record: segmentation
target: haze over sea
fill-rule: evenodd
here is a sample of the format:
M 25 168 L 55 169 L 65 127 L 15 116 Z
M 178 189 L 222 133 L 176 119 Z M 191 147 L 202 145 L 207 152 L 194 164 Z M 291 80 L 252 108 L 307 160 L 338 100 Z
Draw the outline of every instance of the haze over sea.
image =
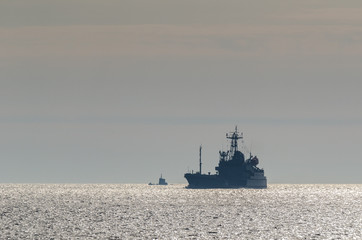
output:
M 340 185 L 304 185 L 270 184 L 267 189 L 204 189 L 200 190 L 188 189 L 182 184 L 163 186 L 150 186 L 143 184 L 0 184 L 0 239 L 362 239 L 362 184 Z

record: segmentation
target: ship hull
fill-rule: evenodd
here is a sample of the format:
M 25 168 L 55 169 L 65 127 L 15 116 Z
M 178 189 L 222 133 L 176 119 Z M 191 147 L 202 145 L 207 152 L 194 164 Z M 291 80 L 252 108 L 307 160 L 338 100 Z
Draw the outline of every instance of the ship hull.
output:
M 258 173 L 255 174 L 249 178 L 247 180 L 245 187 L 248 188 L 267 188 L 267 180 L 264 174 Z
M 188 188 L 222 188 L 227 186 L 227 184 L 224 180 L 220 178 L 216 175 L 212 175 L 194 174 L 188 173 L 186 174 L 185 175 L 185 179 L 186 178 L 189 184 L 187 187 Z
M 197 189 L 220 188 L 258 188 L 262 189 L 263 188 L 267 188 L 267 181 L 265 177 L 260 175 L 258 176 L 254 176 L 249 178 L 244 181 L 237 182 L 233 181 L 227 181 L 229 180 L 218 175 L 210 175 L 195 173 L 197 174 L 186 173 L 185 176 L 189 184 L 186 188 Z

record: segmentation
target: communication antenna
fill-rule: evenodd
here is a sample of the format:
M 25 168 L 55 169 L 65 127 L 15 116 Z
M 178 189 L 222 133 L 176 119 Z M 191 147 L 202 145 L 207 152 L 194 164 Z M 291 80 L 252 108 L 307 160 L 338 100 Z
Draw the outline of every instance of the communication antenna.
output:
M 201 157 L 202 145 L 200 145 L 199 154 L 199 170 L 201 176 L 202 164 Z
M 252 153 L 252 143 L 251 141 L 250 148 L 248 149 L 250 157 L 251 159 Z

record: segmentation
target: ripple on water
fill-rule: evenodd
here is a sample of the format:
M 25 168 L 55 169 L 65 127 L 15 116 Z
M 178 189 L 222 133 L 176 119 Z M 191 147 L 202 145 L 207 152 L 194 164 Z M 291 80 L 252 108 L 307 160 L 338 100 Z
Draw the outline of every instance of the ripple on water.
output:
M 137 239 L 193 239 L 340 239 L 362 239 L 362 185 L 269 185 L 268 189 L 203 189 L 199 190 L 185 189 L 184 185 L 152 186 L 137 184 L 91 184 L 87 185 L 75 184 L 1 184 L 0 189 L 0 228 L 1 238 L 17 239 L 66 238 Z

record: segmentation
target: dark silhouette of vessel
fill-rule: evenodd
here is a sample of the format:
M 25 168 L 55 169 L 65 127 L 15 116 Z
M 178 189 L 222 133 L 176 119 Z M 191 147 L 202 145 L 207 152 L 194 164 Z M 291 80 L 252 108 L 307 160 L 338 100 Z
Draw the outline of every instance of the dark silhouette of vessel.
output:
M 259 159 L 251 154 L 247 160 L 243 153 L 238 148 L 238 140 L 243 138 L 243 135 L 238 132 L 235 126 L 235 131 L 228 134 L 226 134 L 226 138 L 231 140 L 230 150 L 226 152 L 224 151 L 219 151 L 220 158 L 219 165 L 215 169 L 217 174 L 202 174 L 201 169 L 202 164 L 201 159 L 201 151 L 202 147 L 200 145 L 199 172 L 193 173 L 186 173 L 184 176 L 187 180 L 189 184 L 186 188 L 238 188 L 242 187 L 249 188 L 267 188 L 267 180 L 264 174 L 264 170 L 257 167 L 259 163 Z
M 158 184 L 150 183 L 148 184 L 151 185 L 168 185 L 168 184 L 164 178 L 162 178 L 162 173 L 161 176 L 160 176 Z

